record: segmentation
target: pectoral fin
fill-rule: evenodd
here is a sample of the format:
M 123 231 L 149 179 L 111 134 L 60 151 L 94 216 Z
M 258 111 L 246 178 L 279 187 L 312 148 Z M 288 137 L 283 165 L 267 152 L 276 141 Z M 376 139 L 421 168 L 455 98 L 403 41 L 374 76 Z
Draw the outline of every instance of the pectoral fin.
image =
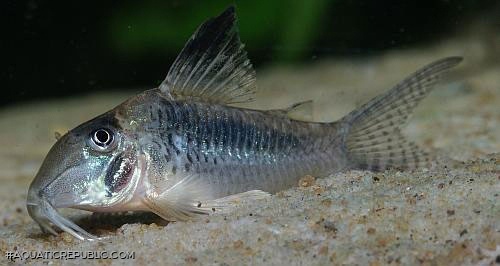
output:
M 153 191 L 148 192 L 144 200 L 145 205 L 153 212 L 166 220 L 173 221 L 182 221 L 194 219 L 201 215 L 206 215 L 214 212 L 219 213 L 219 212 L 226 213 L 233 209 L 241 200 L 252 200 L 264 198 L 270 194 L 259 190 L 254 190 L 227 196 L 220 198 L 216 198 L 215 194 L 216 188 L 212 188 L 204 179 L 197 175 L 191 175 L 183 179 L 167 190 L 160 193 Z

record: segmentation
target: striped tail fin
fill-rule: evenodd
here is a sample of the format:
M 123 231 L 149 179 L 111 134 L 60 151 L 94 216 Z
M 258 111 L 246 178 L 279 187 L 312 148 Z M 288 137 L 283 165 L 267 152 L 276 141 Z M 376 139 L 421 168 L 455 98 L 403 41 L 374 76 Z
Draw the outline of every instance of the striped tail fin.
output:
M 397 168 L 404 169 L 420 167 L 429 164 L 431 156 L 413 143 L 406 140 L 400 130 L 405 124 L 414 109 L 422 99 L 428 95 L 443 74 L 462 61 L 462 57 L 448 57 L 429 64 L 408 77 L 387 92 L 378 96 L 346 116 L 342 120 L 348 127 L 345 140 L 349 163 L 351 168 L 358 169 L 383 170 L 387 168 Z

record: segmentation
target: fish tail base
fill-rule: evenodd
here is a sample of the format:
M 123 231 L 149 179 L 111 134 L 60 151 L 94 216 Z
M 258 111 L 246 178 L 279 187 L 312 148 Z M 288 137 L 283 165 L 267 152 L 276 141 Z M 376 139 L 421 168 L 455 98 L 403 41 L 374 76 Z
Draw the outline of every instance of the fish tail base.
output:
M 341 121 L 347 129 L 344 142 L 350 167 L 356 169 L 383 170 L 388 168 L 411 169 L 430 165 L 434 157 L 414 143 L 407 140 L 402 134 L 401 129 L 406 123 L 419 102 L 428 95 L 442 75 L 461 61 L 462 57 L 449 57 L 437 61 L 426 66 L 411 75 L 387 92 L 373 99 L 348 115 Z

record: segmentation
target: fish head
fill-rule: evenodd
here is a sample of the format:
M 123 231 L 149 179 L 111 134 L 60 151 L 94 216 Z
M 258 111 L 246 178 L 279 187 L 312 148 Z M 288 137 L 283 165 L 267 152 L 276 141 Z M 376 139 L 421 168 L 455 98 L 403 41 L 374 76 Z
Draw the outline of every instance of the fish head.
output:
M 42 230 L 56 234 L 50 225 L 52 224 L 79 238 L 91 238 L 91 235 L 58 213 L 56 208 L 74 208 L 88 210 L 97 210 L 110 209 L 129 200 L 136 186 L 139 175 L 137 149 L 135 138 L 131 131 L 122 128 L 114 112 L 110 111 L 73 129 L 58 139 L 47 155 L 29 188 L 27 202 L 27 208 L 30 215 L 40 226 Z

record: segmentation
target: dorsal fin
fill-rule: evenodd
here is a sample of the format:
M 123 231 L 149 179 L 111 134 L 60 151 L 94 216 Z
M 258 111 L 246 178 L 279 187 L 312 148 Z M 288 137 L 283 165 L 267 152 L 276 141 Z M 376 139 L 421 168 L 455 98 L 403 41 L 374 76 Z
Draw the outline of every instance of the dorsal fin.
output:
M 231 6 L 216 18 L 211 18 L 201 25 L 189 40 L 170 68 L 166 78 L 158 88 L 167 96 L 177 100 L 182 99 L 189 99 L 213 103 L 226 104 L 251 101 L 255 90 L 255 73 L 240 40 L 236 23 L 235 6 Z

